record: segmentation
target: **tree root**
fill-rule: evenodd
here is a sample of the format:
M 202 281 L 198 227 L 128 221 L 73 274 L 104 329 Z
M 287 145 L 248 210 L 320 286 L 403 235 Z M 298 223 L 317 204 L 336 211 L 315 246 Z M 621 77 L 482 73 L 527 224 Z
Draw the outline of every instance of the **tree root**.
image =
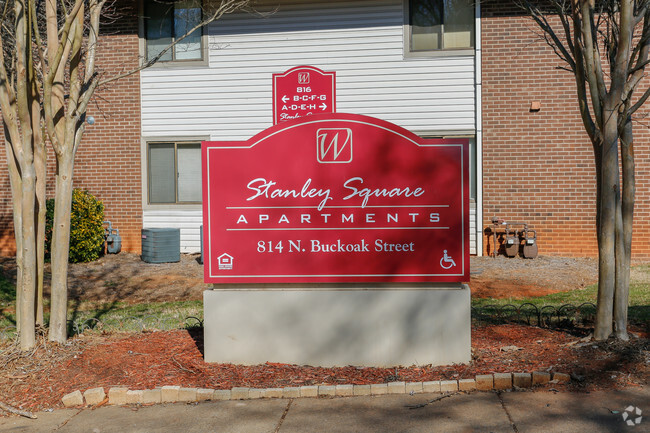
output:
M 0 403 L 0 409 L 4 410 L 4 411 L 19 415 L 25 417 L 32 419 L 37 419 L 37 416 L 35 415 L 31 412 L 18 409 L 1 402 Z

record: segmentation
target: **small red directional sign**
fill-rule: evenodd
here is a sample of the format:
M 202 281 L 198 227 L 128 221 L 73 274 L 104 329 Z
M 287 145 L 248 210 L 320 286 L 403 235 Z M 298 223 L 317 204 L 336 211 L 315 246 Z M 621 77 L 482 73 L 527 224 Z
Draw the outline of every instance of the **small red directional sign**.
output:
M 284 121 L 298 118 L 313 114 L 332 113 L 336 112 L 335 83 L 335 72 L 325 72 L 313 66 L 301 66 L 290 69 L 282 74 L 273 74 L 273 109 L 274 125 Z

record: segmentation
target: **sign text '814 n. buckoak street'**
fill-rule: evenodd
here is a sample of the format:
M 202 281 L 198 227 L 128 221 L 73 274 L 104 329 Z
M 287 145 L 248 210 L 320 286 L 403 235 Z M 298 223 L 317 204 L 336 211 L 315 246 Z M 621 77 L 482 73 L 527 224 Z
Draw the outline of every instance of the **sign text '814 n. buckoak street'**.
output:
M 311 116 L 280 123 L 243 142 L 202 142 L 205 281 L 210 283 L 409 282 L 460 282 L 469 280 L 469 208 L 468 141 L 463 139 L 423 139 L 396 125 L 368 116 L 332 113 Z

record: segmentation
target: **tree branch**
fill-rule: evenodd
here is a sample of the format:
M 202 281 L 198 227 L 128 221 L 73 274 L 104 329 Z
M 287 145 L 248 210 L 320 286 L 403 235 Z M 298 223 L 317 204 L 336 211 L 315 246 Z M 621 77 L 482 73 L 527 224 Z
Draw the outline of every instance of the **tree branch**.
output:
M 32 154 L 30 146 L 23 145 L 31 142 L 31 121 L 29 112 L 30 106 L 29 102 L 28 73 L 29 41 L 28 37 L 29 19 L 29 13 L 23 0 L 15 1 L 16 29 L 16 52 L 18 53 L 16 67 L 16 99 L 17 113 L 22 133 L 22 138 L 13 143 L 17 159 L 20 165 L 21 172 L 25 175 L 29 172 L 28 168 L 31 164 L 32 158 Z
M 635 27 L 642 21 L 650 9 L 650 1 L 646 0 L 644 0 L 637 3 L 637 7 L 634 13 L 634 20 L 635 18 L 634 25 Z
M 12 143 L 19 141 L 18 120 L 16 101 L 16 96 L 13 87 L 10 82 L 6 67 L 5 47 L 2 38 L 0 38 L 0 110 L 2 114 L 6 130 L 9 132 L 9 137 L 4 137 Z M 8 3 L 5 3 L 5 10 L 3 13 L 6 18 L 7 8 Z
M 72 121 L 76 123 L 77 111 L 77 107 L 82 87 L 81 72 L 83 34 L 84 12 L 83 5 L 77 12 L 70 34 L 72 37 L 72 48 L 70 62 L 70 90 L 68 100 L 67 118 L 66 123 Z M 66 124 L 66 134 L 70 132 L 71 125 Z
M 624 86 L 622 99 L 626 104 L 626 113 L 630 116 L 640 108 L 648 97 L 642 98 L 638 102 L 629 108 L 629 101 L 631 101 L 634 93 L 638 85 L 645 76 L 645 66 L 650 63 L 648 59 L 650 52 L 650 9 L 646 13 L 646 18 L 643 23 L 643 28 L 641 37 L 634 50 L 638 55 L 635 67 L 628 71 L 628 79 Z
M 554 2 L 555 8 L 564 29 L 565 37 L 566 42 L 568 46 L 568 51 L 574 55 L 574 62 L 575 60 L 575 49 L 572 36 L 571 27 L 569 22 L 567 18 L 567 14 L 565 12 L 565 8 L 564 4 L 559 4 L 558 2 Z
M 45 117 L 45 122 L 52 147 L 57 155 L 61 154 L 64 141 L 63 135 L 57 127 L 55 120 L 56 113 L 63 107 L 62 93 L 54 98 L 54 82 L 61 74 L 62 63 L 67 63 L 62 59 L 67 59 L 71 44 L 68 36 L 73 23 L 76 17 L 76 14 L 83 5 L 83 0 L 77 0 L 71 11 L 75 14 L 67 15 L 62 30 L 54 32 L 57 21 L 57 14 L 55 0 L 48 0 L 47 7 L 48 7 L 47 14 L 48 26 L 53 26 L 52 33 L 48 32 L 48 50 L 57 45 L 56 51 L 51 57 L 49 63 L 49 70 L 44 80 L 43 91 L 44 95 L 43 102 Z M 65 6 L 62 6 L 65 12 Z M 62 37 L 59 39 L 59 33 Z
M 624 101 L 625 97 L 625 90 L 628 74 L 628 62 L 632 51 L 631 48 L 634 26 L 634 15 L 633 17 L 634 7 L 634 0 L 620 0 L 620 4 L 619 21 L 620 19 L 619 34 L 615 62 L 616 66 L 612 73 L 610 91 L 614 100 Z
M 548 21 L 543 13 L 535 6 L 526 0 L 525 0 L 519 5 L 530 14 L 532 18 L 546 35 L 545 40 L 547 43 L 561 59 L 568 63 L 571 69 L 575 71 L 575 62 L 571 54 L 572 51 L 567 50 L 567 49 L 556 34 L 552 26 Z
M 650 96 L 650 88 L 647 88 L 644 93 L 635 104 L 631 106 L 627 112 L 631 115 L 637 111 L 640 107 L 644 105 L 644 104 Z
M 66 44 L 65 42 L 68 38 L 70 30 L 79 10 L 84 4 L 84 0 L 76 0 L 75 4 L 70 13 L 68 14 L 66 10 L 66 19 L 62 28 L 60 42 L 57 51 L 50 63 L 50 68 L 47 81 L 52 81 L 55 75 L 63 56 Z
M 88 50 L 86 54 L 86 64 L 84 77 L 84 81 L 88 82 L 94 75 L 95 71 L 95 63 L 96 59 L 97 45 L 99 34 L 100 18 L 101 12 L 106 0 L 91 0 L 89 7 L 90 14 L 88 36 Z
M 581 40 L 584 45 L 583 51 L 585 74 L 589 89 L 592 105 L 597 122 L 601 130 L 604 126 L 604 122 L 601 103 L 607 95 L 607 91 L 604 82 L 604 76 L 597 47 L 593 42 L 594 38 L 593 30 L 594 26 L 593 19 L 593 9 L 589 2 L 584 0 L 574 0 L 581 3 L 579 8 L 574 8 L 573 13 L 574 24 L 579 27 L 582 36 Z
M 154 57 L 146 61 L 138 67 L 124 73 L 106 79 L 99 82 L 99 86 L 101 86 L 137 73 L 152 66 L 158 62 L 168 51 L 195 31 L 219 19 L 224 15 L 237 11 L 249 5 L 251 0 L 222 0 L 218 8 L 208 15 L 210 16 L 203 20 L 167 46 Z

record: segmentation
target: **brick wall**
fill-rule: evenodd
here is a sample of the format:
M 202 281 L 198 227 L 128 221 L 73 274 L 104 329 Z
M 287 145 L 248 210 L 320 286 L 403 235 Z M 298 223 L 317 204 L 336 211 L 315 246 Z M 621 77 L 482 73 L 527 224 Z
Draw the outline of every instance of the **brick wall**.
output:
M 140 120 L 139 75 L 135 74 L 99 88 L 87 112 L 95 118 L 95 125 L 88 125 L 75 160 L 74 183 L 76 188 L 87 189 L 104 203 L 106 219 L 111 221 L 122 237 L 123 250 L 140 252 L 140 230 L 142 226 L 142 200 L 140 162 Z M 102 34 L 98 49 L 98 62 L 97 69 L 105 78 L 137 68 L 139 48 L 137 16 L 129 1 L 125 0 L 114 7 L 120 14 L 119 22 L 102 25 Z M 15 254 L 11 200 L 7 170 L 6 154 L 3 150 L 0 154 L 0 254 Z M 50 150 L 48 157 L 48 197 L 54 197 L 55 156 Z
M 556 69 L 563 64 L 549 47 L 534 34 L 535 24 L 504 0 L 492 0 L 482 4 L 483 163 L 484 228 L 491 227 L 491 217 L 497 216 L 507 220 L 528 222 L 537 230 L 540 254 L 571 256 L 597 256 L 597 247 L 595 232 L 595 171 L 591 143 L 582 125 L 577 104 L 574 78 L 570 73 Z M 650 165 L 648 121 L 640 114 L 635 125 L 635 144 L 637 167 L 637 190 L 633 247 L 633 258 L 639 260 L 650 259 L 650 243 L 646 242 L 650 231 Z M 484 237 L 485 251 L 492 251 L 492 238 Z M 533 101 L 541 103 L 541 109 L 536 112 L 529 110 Z
M 97 92 L 95 102 L 87 112 L 95 117 L 95 124 L 87 127 L 84 141 L 78 153 L 75 172 L 76 184 L 89 190 L 104 201 L 105 209 L 105 216 L 121 234 L 123 251 L 140 252 L 142 219 L 141 152 L 140 129 L 140 101 L 139 74 L 133 74 L 105 86 Z M 138 67 L 139 42 L 138 33 L 138 21 L 136 11 L 125 6 L 118 5 L 117 9 L 122 15 L 116 23 L 104 27 L 104 38 L 100 41 L 99 68 L 107 78 Z
M 489 0 L 482 4 L 483 166 L 484 228 L 490 227 L 493 215 L 512 221 L 526 221 L 537 231 L 541 255 L 592 256 L 597 255 L 595 233 L 595 174 L 591 144 L 583 129 L 576 103 L 574 82 L 570 73 L 555 69 L 563 63 L 533 32 L 536 25 L 505 0 Z M 87 189 L 104 202 L 106 217 L 121 232 L 124 250 L 139 252 L 140 246 L 140 231 L 142 224 L 141 187 L 139 78 L 136 73 L 100 89 L 87 112 L 96 118 L 96 124 L 88 127 L 76 159 L 74 186 Z M 138 43 L 137 18 L 127 6 L 117 5 L 122 14 L 118 25 L 105 25 L 99 53 L 99 68 L 107 77 L 137 66 Z M 635 125 L 637 172 L 637 194 L 633 248 L 633 257 L 637 260 L 650 259 L 650 244 L 644 240 L 650 235 L 650 162 L 648 121 L 640 116 Z M 0 254 L 14 253 L 15 248 L 12 233 L 11 198 L 4 151 L 0 153 Z M 53 195 L 54 156 L 50 154 L 50 178 L 49 196 Z M 492 249 L 492 238 L 485 236 L 484 241 L 486 252 Z M 532 101 L 538 101 L 542 107 L 536 112 L 530 111 Z

